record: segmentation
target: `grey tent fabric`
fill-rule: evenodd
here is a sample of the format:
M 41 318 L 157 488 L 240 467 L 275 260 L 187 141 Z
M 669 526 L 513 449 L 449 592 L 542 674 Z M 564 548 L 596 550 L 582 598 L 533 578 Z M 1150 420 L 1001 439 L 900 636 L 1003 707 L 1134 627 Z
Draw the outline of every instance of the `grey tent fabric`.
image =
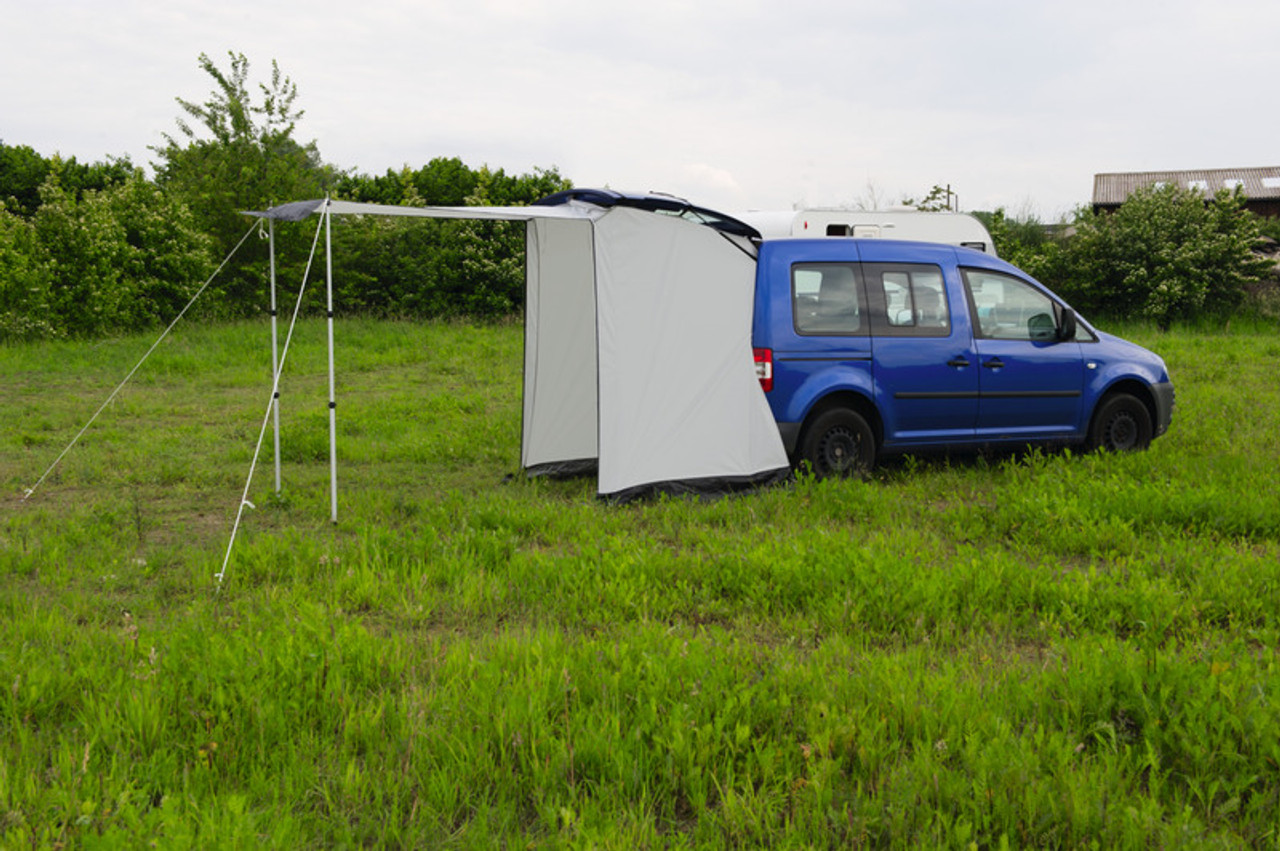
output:
M 247 213 L 247 215 L 279 221 L 297 222 L 303 220 L 319 211 L 325 204 L 325 199 L 294 202 L 274 207 L 264 212 L 253 211 Z
M 594 467 L 598 458 L 597 409 L 596 299 L 592 225 L 589 220 L 544 220 L 528 228 L 526 262 L 525 353 L 521 466 L 534 473 L 574 472 Z
M 402 207 L 324 200 L 291 203 L 250 215 L 293 222 L 315 213 L 526 221 L 526 297 L 521 466 L 533 473 L 598 466 L 598 494 L 618 500 L 656 491 L 706 491 L 777 479 L 790 471 L 781 438 L 755 374 L 750 340 L 755 264 L 751 242 L 688 220 L 630 207 L 603 208 L 574 200 L 556 207 Z
M 686 221 L 627 208 L 614 208 L 596 223 L 600 442 L 599 489 L 602 495 L 623 495 L 639 487 L 666 483 L 694 489 L 697 482 L 717 491 L 729 482 L 772 476 L 787 465 L 778 430 L 755 374 L 751 343 L 755 263 L 730 237 Z

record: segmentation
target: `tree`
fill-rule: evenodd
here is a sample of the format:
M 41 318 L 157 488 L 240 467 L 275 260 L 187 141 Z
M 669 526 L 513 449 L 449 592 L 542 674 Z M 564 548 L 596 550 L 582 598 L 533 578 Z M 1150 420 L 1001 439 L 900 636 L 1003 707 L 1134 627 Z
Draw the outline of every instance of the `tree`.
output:
M 1058 246 L 1055 240 L 1051 239 L 1043 223 L 1028 209 L 1021 214 L 1011 215 L 1001 206 L 993 212 L 978 211 L 972 213 L 990 233 L 999 256 L 1037 278 L 1045 277 L 1055 261 Z
M 368 219 L 337 219 L 334 229 L 337 300 L 347 307 L 373 312 L 425 317 L 458 316 L 482 318 L 508 315 L 524 306 L 524 227 L 519 223 L 492 221 Z M 417 170 L 408 167 L 379 176 L 347 175 L 338 182 L 338 193 L 349 200 L 397 205 L 488 206 L 522 205 L 573 186 L 554 169 L 534 169 L 533 173 L 512 175 L 483 166 L 475 171 L 456 158 L 436 158 Z
M 1209 199 L 1203 193 L 1170 184 L 1139 189 L 1113 213 L 1079 212 L 1074 236 L 1064 244 L 1060 266 L 1059 290 L 1081 309 L 1117 316 L 1146 316 L 1165 328 L 1173 321 L 1204 315 L 1225 315 L 1242 305 L 1246 290 L 1270 270 L 1270 264 L 1252 252 L 1260 234 L 1256 218 L 1245 209 L 1245 198 L 1239 190 L 1222 189 Z
M 912 207 L 923 212 L 932 212 L 949 211 L 953 209 L 952 200 L 955 196 L 949 185 L 943 186 L 935 184 L 927 195 L 918 201 L 910 198 L 903 198 L 902 206 Z
M 136 330 L 172 319 L 211 271 L 210 238 L 198 229 L 190 210 L 146 180 L 138 169 L 123 184 L 100 191 L 89 190 L 81 198 L 61 187 L 56 172 L 41 186 L 41 204 L 33 219 L 32 230 L 36 244 L 30 251 L 29 273 L 34 276 L 44 270 L 44 289 L 31 291 L 23 306 L 30 315 L 47 316 L 51 331 L 77 336 Z
M 11 146 L 0 143 L 0 199 L 11 213 L 29 218 L 39 206 L 39 188 L 49 173 L 50 164 L 30 146 Z
M 203 104 L 176 98 L 186 117 L 177 119 L 178 136 L 165 134 L 166 145 L 155 150 L 160 159 L 154 164 L 158 184 L 186 200 L 201 227 L 215 236 L 224 253 L 234 246 L 250 223 L 241 213 L 288 201 L 323 196 L 335 179 L 335 171 L 322 162 L 315 142 L 299 143 L 293 135 L 304 112 L 296 108 L 297 86 L 273 60 L 270 84 L 258 84 L 256 101 L 249 89 L 249 62 L 243 54 L 230 52 L 230 68 L 223 72 L 206 53 L 199 56 L 199 65 L 214 81 L 213 93 Z M 228 271 L 223 287 L 230 312 L 248 312 L 265 307 L 263 262 L 258 258 L 236 262 Z
M 864 191 L 847 207 L 862 211 L 875 211 L 885 209 L 888 202 L 883 191 L 872 180 L 868 179 L 865 184 Z M 807 205 L 801 202 L 796 202 L 792 206 L 799 210 Z
M 32 217 L 40 205 L 40 187 L 51 173 L 57 172 L 60 186 L 79 197 L 88 191 L 105 189 L 125 182 L 135 169 L 127 157 L 109 157 L 106 162 L 81 164 L 73 157 L 65 160 L 56 155 L 46 159 L 29 146 L 9 146 L 0 141 L 0 199 L 10 212 L 28 219 Z
M 51 275 L 48 260 L 37 239 L 34 225 L 21 216 L 13 214 L 0 205 L 0 340 L 24 339 L 57 336 L 50 310 L 50 293 Z

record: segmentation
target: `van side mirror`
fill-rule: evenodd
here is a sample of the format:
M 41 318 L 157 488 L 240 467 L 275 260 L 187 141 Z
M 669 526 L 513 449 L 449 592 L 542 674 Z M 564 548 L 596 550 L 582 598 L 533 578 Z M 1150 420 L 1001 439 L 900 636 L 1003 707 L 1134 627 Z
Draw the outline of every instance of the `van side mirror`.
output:
M 1060 313 L 1057 332 L 1058 341 L 1069 341 L 1075 338 L 1077 327 L 1076 315 L 1072 309 L 1067 307 L 1062 307 Z
M 1058 330 L 1055 326 L 1053 318 L 1048 312 L 1032 315 L 1028 321 L 1028 339 L 1035 341 L 1053 341 L 1057 339 Z

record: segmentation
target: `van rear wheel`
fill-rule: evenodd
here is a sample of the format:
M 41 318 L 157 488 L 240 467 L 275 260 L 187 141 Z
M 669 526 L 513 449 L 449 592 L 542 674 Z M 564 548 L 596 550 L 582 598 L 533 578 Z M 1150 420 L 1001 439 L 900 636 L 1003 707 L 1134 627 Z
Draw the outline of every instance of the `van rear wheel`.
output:
M 800 461 L 808 463 L 814 474 L 821 478 L 839 478 L 866 474 L 874 467 L 876 452 L 874 433 L 861 415 L 849 409 L 839 408 L 821 413 L 806 429 L 801 444 Z

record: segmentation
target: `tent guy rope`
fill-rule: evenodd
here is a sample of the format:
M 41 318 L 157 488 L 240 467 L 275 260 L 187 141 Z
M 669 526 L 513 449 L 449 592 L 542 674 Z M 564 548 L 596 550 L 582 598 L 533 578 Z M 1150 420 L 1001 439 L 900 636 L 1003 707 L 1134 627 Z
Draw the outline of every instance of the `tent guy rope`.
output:
M 259 225 L 254 222 L 210 276 L 204 282 L 194 295 L 153 344 L 62 451 L 49 467 L 31 487 L 26 489 L 21 501 L 26 502 L 49 476 L 108 406 L 128 383 L 139 369 L 189 310 Z
M 263 418 L 248 474 L 233 524 L 221 568 L 215 576 L 220 591 L 228 567 L 240 524 L 246 507 L 255 507 L 248 498 L 258 460 L 273 411 L 277 410 L 280 380 L 287 357 L 315 255 L 321 231 L 325 229 L 329 217 L 326 211 L 318 223 L 307 264 L 305 268 L 282 350 L 274 370 L 273 385 L 266 412 Z M 332 301 L 330 295 L 330 318 L 332 315 Z

